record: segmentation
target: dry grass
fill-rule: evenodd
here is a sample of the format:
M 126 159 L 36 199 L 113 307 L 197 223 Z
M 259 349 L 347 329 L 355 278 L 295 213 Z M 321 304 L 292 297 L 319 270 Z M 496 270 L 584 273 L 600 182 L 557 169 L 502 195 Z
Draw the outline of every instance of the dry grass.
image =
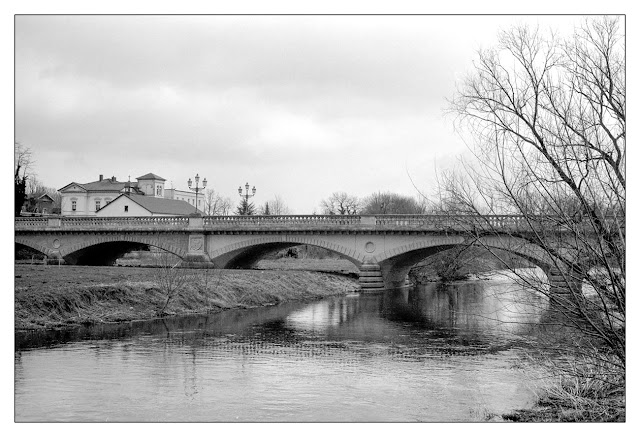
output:
M 73 324 L 127 321 L 155 317 L 166 301 L 166 297 L 155 281 L 153 269 L 147 268 L 58 266 L 31 266 L 15 265 L 15 329 L 32 329 L 58 327 Z M 358 289 L 357 282 L 344 276 L 302 271 L 216 270 L 193 269 L 189 271 L 190 278 L 185 288 L 174 298 L 166 309 L 167 313 L 182 314 L 217 311 L 223 309 L 277 304 L 285 301 L 322 298 L 327 296 L 347 293 Z
M 543 422 L 624 422 L 626 417 L 625 384 L 624 374 L 614 362 L 595 352 L 591 357 L 582 356 L 578 359 L 574 357 L 556 357 L 539 363 L 538 371 L 528 371 L 537 383 L 534 389 L 538 398 L 534 408 L 526 410 L 518 410 L 510 414 L 503 415 L 504 419 L 512 421 Z

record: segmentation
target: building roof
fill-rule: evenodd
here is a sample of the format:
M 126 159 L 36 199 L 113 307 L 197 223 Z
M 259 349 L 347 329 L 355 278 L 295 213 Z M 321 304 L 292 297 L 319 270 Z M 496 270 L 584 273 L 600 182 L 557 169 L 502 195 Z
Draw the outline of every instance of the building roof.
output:
M 159 214 L 187 215 L 195 212 L 195 206 L 181 200 L 176 200 L 133 194 L 126 196 L 139 205 L 152 213 Z
M 152 173 L 149 173 L 142 176 L 135 178 L 138 180 L 155 180 L 166 181 L 166 179 Z
M 37 200 L 42 201 L 49 201 L 54 202 L 54 199 L 46 193 L 43 194 L 37 198 Z
M 59 191 L 63 191 L 69 187 L 75 185 L 80 187 L 87 191 L 92 192 L 110 192 L 119 193 L 126 187 L 130 184 L 132 191 L 139 191 L 137 182 L 120 182 L 113 179 L 109 178 L 83 184 L 73 182 L 58 190 Z

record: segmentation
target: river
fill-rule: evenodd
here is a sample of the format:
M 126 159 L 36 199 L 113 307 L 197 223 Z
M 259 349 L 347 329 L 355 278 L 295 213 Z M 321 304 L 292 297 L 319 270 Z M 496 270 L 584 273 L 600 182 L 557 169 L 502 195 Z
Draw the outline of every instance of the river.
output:
M 534 397 L 522 368 L 530 331 L 546 308 L 546 302 L 504 278 L 446 285 L 433 283 L 406 290 L 389 291 L 379 294 L 355 294 L 307 303 L 291 303 L 270 307 L 227 311 L 215 314 L 79 328 L 62 331 L 16 333 L 15 368 L 15 420 L 19 422 L 58 421 L 121 422 L 196 421 L 200 422 L 277 421 L 352 422 L 481 421 L 493 415 L 532 405 Z

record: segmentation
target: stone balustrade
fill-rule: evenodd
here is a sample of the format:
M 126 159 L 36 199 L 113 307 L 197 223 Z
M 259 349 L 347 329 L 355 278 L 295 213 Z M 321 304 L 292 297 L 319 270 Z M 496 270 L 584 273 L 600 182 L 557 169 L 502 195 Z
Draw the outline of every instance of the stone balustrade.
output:
M 278 216 L 274 215 L 262 216 L 255 216 L 212 216 L 204 217 L 204 223 L 205 227 L 218 226 L 231 226 L 229 227 L 248 225 L 252 226 L 259 225 L 265 226 L 294 225 L 336 225 L 340 226 L 349 225 L 357 225 L 361 224 L 361 216 L 351 215 L 294 215 Z
M 529 217 L 518 215 L 437 215 L 338 215 L 234 216 L 176 217 L 62 217 L 58 216 L 38 217 L 20 217 L 15 219 L 15 230 L 105 230 L 172 230 L 197 228 L 204 231 L 262 230 L 260 231 L 281 230 L 361 230 L 466 231 L 472 230 L 529 231 L 536 228 L 553 231 L 560 231 L 567 226 L 567 222 L 548 216 Z M 588 232 L 588 223 L 581 223 Z
M 382 215 L 370 216 L 348 215 L 297 215 L 277 216 L 217 216 L 195 217 L 69 217 L 15 218 L 15 230 L 49 230 L 53 228 L 63 230 L 136 230 L 143 229 L 166 230 L 197 228 L 203 230 L 218 230 L 225 231 L 254 229 L 265 230 L 297 229 L 348 230 L 422 230 L 427 231 L 485 229 L 515 230 L 526 224 L 524 216 L 496 215 L 487 216 L 459 215 Z

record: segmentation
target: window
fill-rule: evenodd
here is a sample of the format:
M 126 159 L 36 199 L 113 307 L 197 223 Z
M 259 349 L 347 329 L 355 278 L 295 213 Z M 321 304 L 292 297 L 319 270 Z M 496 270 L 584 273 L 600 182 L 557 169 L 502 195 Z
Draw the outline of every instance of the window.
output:
M 101 201 L 100 200 L 96 200 L 95 203 L 95 209 L 97 212 L 100 208 Z
M 125 205 L 124 208 L 124 212 L 128 212 L 128 205 Z
M 76 211 L 77 205 L 77 201 L 75 200 L 73 200 L 71 201 L 72 211 Z
M 157 196 L 161 196 L 162 194 L 162 187 L 161 185 L 157 185 L 156 188 L 156 194 Z
M 106 198 L 105 201 L 105 205 L 110 203 L 111 201 L 111 199 L 110 198 Z

